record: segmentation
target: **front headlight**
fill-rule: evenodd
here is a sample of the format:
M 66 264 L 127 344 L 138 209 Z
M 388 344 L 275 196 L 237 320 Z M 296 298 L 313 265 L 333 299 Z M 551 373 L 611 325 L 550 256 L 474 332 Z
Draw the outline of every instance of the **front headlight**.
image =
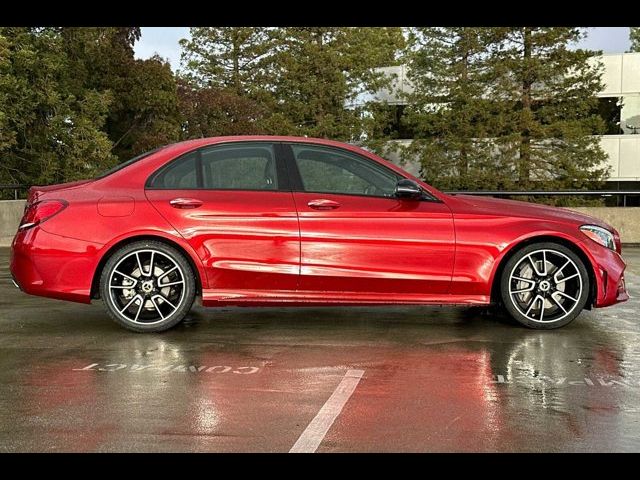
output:
M 603 246 L 612 250 L 616 251 L 616 247 L 613 233 L 601 227 L 593 225 L 583 225 L 580 229 L 587 237 Z

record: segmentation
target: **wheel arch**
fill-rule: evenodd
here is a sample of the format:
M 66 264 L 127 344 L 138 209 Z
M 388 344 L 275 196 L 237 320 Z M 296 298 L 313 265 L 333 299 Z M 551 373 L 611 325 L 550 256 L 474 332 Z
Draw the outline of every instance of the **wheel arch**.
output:
M 155 233 L 146 233 L 142 234 L 137 234 L 120 239 L 113 243 L 102 256 L 94 272 L 91 285 L 90 298 L 95 299 L 100 298 L 100 290 L 99 286 L 102 270 L 109 259 L 117 250 L 126 245 L 139 241 L 158 241 L 174 248 L 184 255 L 193 271 L 196 279 L 196 295 L 201 295 L 203 287 L 203 278 L 206 279 L 205 273 L 198 257 L 186 247 L 177 241 Z
M 565 246 L 578 256 L 582 261 L 586 269 L 589 276 L 589 294 L 585 308 L 590 309 L 596 302 L 598 285 L 593 263 L 587 254 L 579 244 L 563 236 L 551 234 L 542 234 L 525 238 L 513 243 L 509 248 L 503 251 L 497 266 L 494 270 L 491 280 L 491 302 L 497 304 L 501 303 L 500 285 L 502 273 L 507 262 L 519 251 L 527 246 L 537 243 L 552 242 Z

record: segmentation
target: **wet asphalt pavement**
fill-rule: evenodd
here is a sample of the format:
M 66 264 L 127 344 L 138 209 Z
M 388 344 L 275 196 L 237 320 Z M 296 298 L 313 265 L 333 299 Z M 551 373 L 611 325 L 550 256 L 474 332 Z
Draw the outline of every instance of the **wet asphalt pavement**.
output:
M 633 298 L 627 304 L 585 313 L 564 329 L 545 332 L 523 329 L 496 314 L 482 314 L 476 309 L 425 307 L 369 308 L 194 308 L 186 323 L 164 334 L 136 334 L 123 330 L 103 313 L 100 301 L 88 306 L 28 296 L 12 287 L 8 270 L 8 248 L 0 251 L 0 452 L 45 451 L 120 451 L 287 452 L 294 446 L 317 452 L 413 452 L 436 451 L 477 452 L 640 451 L 640 249 L 626 249 L 628 287 Z

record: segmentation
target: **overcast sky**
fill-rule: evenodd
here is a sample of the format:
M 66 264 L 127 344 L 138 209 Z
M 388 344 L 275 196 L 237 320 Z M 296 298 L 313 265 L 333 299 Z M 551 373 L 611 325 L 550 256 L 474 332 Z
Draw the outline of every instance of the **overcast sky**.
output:
M 136 57 L 145 59 L 150 57 L 156 53 L 169 60 L 174 70 L 179 67 L 180 59 L 180 47 L 178 43 L 179 39 L 189 37 L 189 27 L 142 27 L 142 36 L 135 46 Z M 629 49 L 629 27 L 590 27 L 588 37 L 578 46 L 596 50 L 602 50 L 606 53 L 622 53 Z

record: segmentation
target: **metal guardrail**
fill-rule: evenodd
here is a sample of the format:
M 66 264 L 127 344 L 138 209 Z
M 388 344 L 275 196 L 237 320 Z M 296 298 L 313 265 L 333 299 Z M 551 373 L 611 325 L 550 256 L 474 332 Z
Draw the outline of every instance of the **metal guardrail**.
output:
M 484 196 L 499 196 L 503 195 L 508 196 L 543 196 L 556 195 L 567 196 L 574 195 L 579 196 L 583 195 L 588 196 L 609 196 L 632 195 L 640 195 L 640 190 L 583 190 L 561 191 L 550 191 L 535 190 L 531 191 L 447 191 L 448 194 L 460 194 Z
M 459 194 L 481 196 L 493 196 L 497 197 L 506 196 L 577 196 L 612 197 L 623 197 L 623 207 L 627 206 L 627 196 L 640 197 L 640 190 L 570 190 L 550 191 L 534 190 L 532 191 L 447 191 L 448 194 Z
M 19 192 L 28 190 L 29 186 L 28 185 L 12 184 L 0 184 L 0 192 L 2 192 L 8 190 L 13 190 L 13 196 L 15 200 L 19 200 Z

